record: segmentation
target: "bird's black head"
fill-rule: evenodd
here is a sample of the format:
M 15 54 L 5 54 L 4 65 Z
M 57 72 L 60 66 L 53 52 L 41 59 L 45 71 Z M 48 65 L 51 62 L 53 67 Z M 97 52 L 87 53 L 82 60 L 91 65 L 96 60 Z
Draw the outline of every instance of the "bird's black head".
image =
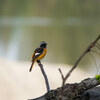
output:
M 45 48 L 46 48 L 47 43 L 44 41 L 43 40 L 40 44 L 40 47 Z

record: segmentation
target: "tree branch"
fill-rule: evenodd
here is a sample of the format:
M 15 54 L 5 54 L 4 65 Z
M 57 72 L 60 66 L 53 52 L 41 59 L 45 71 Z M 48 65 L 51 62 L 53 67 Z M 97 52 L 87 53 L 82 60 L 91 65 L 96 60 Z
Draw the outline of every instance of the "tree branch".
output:
M 44 70 L 43 65 L 42 65 L 40 60 L 37 60 L 37 62 L 40 68 L 45 80 L 47 91 L 47 92 L 50 91 L 50 88 L 47 76 Z
M 72 68 L 68 73 L 65 78 L 65 82 L 69 76 L 72 72 L 77 66 L 81 59 L 89 52 L 90 52 L 90 51 L 95 45 L 100 38 L 100 35 L 99 35 L 94 42 L 91 43 L 88 47 L 79 58 L 76 62 Z
M 41 97 L 34 99 L 30 99 L 33 100 L 84 100 L 82 99 L 81 98 L 82 94 L 87 90 L 92 88 L 98 85 L 99 85 L 99 81 L 94 78 L 90 78 L 86 79 L 79 83 L 71 84 L 66 84 L 65 86 L 65 83 L 68 78 L 73 71 L 77 66 L 82 58 L 89 52 L 91 51 L 91 50 L 96 44 L 100 38 L 100 34 L 86 49 L 78 59 L 74 65 L 69 71 L 66 75 L 64 78 L 64 76 L 61 70 L 62 69 L 59 69 L 60 75 L 61 73 L 62 81 L 62 86 L 59 88 L 55 90 L 50 91 L 50 89 L 47 77 L 44 71 L 43 66 L 40 61 L 37 61 L 37 62 L 41 69 L 43 76 L 44 76 L 47 89 L 47 93 Z
M 59 100 L 63 99 L 62 98 L 62 95 L 64 90 L 64 86 L 66 81 L 70 75 L 77 66 L 82 58 L 89 52 L 91 51 L 91 50 L 95 45 L 100 38 L 100 34 L 86 49 L 78 59 L 74 65 L 67 74 L 64 79 L 63 79 L 61 92 L 59 96 Z M 61 75 L 62 77 L 62 74 Z
M 62 100 L 83 100 L 82 97 L 82 96 L 84 93 L 85 92 L 90 89 L 92 89 L 98 85 L 99 85 L 99 81 L 94 78 L 88 78 L 84 80 L 79 83 L 71 84 L 66 84 L 64 87 L 63 95 L 62 96 Z M 59 95 L 61 91 L 62 87 L 58 88 L 56 90 L 52 90 L 47 93 L 44 95 L 40 97 L 35 99 L 30 99 L 33 100 L 58 100 Z

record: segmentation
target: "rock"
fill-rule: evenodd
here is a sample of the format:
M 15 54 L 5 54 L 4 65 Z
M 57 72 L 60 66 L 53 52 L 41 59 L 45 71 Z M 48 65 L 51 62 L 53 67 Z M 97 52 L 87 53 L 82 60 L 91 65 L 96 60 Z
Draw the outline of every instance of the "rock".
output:
M 100 86 L 96 87 L 95 87 L 86 91 L 82 94 L 82 96 L 81 100 L 100 100 Z

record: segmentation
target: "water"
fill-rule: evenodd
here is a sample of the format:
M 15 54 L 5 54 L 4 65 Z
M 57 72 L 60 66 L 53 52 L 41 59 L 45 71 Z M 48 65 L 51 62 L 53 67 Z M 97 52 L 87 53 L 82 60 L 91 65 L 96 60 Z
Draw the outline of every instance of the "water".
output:
M 0 48 L 0 55 L 9 59 L 15 60 L 19 60 L 23 61 L 26 60 L 30 60 L 31 58 L 32 53 L 35 48 L 38 47 L 39 43 L 43 40 L 45 40 L 48 44 L 48 51 L 47 56 L 45 59 L 46 61 L 53 62 L 74 64 L 76 60 L 89 44 L 89 43 L 95 39 L 98 34 L 99 33 L 90 32 L 94 30 L 95 30 L 96 26 L 94 28 L 95 22 L 95 20 L 81 18 L 73 17 L 66 18 L 60 19 L 41 17 L 6 17 L 2 16 L 4 17 L 0 17 L 0 41 L 1 39 Z M 1 52 L 4 51 L 3 53 Z

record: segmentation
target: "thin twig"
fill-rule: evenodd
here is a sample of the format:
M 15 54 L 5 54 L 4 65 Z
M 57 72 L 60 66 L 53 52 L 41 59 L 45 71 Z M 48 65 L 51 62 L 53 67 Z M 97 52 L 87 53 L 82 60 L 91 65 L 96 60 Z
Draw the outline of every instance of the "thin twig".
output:
M 82 58 L 89 52 L 91 51 L 91 50 L 95 45 L 100 38 L 100 34 L 95 40 L 95 41 L 92 42 L 82 54 L 78 59 L 74 65 L 69 71 L 63 80 L 62 85 L 62 87 L 58 100 L 62 100 L 63 90 L 64 92 L 64 86 L 66 81 L 70 75 L 77 66 Z
M 100 45 L 97 41 L 97 44 L 100 48 Z
M 50 88 L 47 76 L 44 70 L 43 65 L 42 65 L 40 60 L 37 60 L 37 62 L 40 68 L 45 80 L 47 91 L 47 92 L 50 91 Z
M 64 77 L 62 72 L 60 68 L 59 67 L 59 71 L 61 75 L 62 79 L 63 81 L 64 79 Z
M 91 52 L 93 52 L 98 55 L 100 55 L 100 53 L 97 52 L 99 51 L 91 50 Z
M 63 74 L 60 68 L 59 67 L 59 71 L 61 75 L 62 79 L 62 87 L 60 93 L 58 97 L 58 100 L 62 100 L 63 91 L 64 89 L 64 85 L 65 79 Z
M 98 44 L 96 45 L 95 45 L 100 51 L 100 48 Z
M 93 56 L 91 52 L 89 52 L 89 53 L 94 61 L 97 71 L 98 74 L 100 73 L 98 71 L 99 71 L 96 60 L 94 56 Z

